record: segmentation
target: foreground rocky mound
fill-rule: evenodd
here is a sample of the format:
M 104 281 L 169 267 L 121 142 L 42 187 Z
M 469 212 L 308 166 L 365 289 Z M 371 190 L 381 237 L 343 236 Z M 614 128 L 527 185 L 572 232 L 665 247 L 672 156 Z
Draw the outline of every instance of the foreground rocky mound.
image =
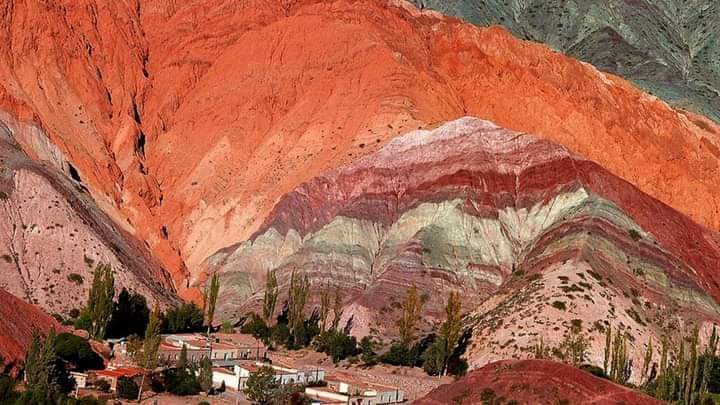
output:
M 12 130 L 0 122 L 0 232 L 0 287 L 29 302 L 36 304 L 51 314 L 74 315 L 84 307 L 93 278 L 93 271 L 98 263 L 113 265 L 116 289 L 126 288 L 144 294 L 151 305 L 156 302 L 163 306 L 177 301 L 170 278 L 146 247 L 122 230 L 96 206 L 82 185 L 64 176 L 51 167 L 33 162 L 14 143 Z
M 171 274 L 179 291 L 202 281 L 203 261 L 223 247 L 246 239 L 261 226 L 278 199 L 312 177 L 374 151 L 400 133 L 467 115 L 489 119 L 508 129 L 530 132 L 565 145 L 705 225 L 720 229 L 718 161 L 720 157 L 720 130 L 704 118 L 676 111 L 626 82 L 538 45 L 518 40 L 499 28 L 480 29 L 434 13 L 421 13 L 406 3 L 381 0 L 294 1 L 260 0 L 248 2 L 205 0 L 188 3 L 142 0 L 135 2 L 45 1 L 11 2 L 0 11 L 0 108 L 16 118 L 15 139 L 32 158 L 49 162 L 86 186 L 101 208 L 125 230 L 147 244 Z M 38 131 L 22 130 L 29 125 Z
M 222 281 L 219 308 L 224 318 L 235 319 L 259 304 L 266 272 L 275 269 L 284 288 L 293 270 L 307 274 L 316 290 L 325 285 L 339 286 L 346 294 L 346 314 L 353 317 L 353 333 L 387 338 L 394 334 L 398 308 L 404 291 L 414 283 L 422 293 L 425 329 L 438 319 L 450 290 L 459 292 L 471 314 L 467 320 L 473 335 L 465 356 L 474 369 L 496 359 L 529 356 L 541 335 L 548 346 L 558 345 L 573 324 L 593 342 L 588 352 L 593 363 L 602 364 L 604 332 L 608 326 L 627 335 L 634 366 L 639 368 L 650 337 L 656 342 L 693 322 L 701 323 L 704 335 L 719 319 L 720 246 L 718 236 L 600 167 L 556 144 L 526 134 L 509 131 L 482 120 L 464 117 L 433 130 L 418 130 L 397 138 L 375 153 L 317 177 L 282 198 L 252 238 L 210 257 L 209 268 L 220 273 Z
M 641 393 L 565 364 L 542 360 L 508 360 L 492 363 L 475 371 L 455 382 L 438 387 L 425 397 L 413 403 L 422 405 L 493 403 L 502 397 L 506 401 L 514 401 L 518 404 L 543 404 L 554 405 L 559 403 L 580 404 L 609 404 L 660 405 L 660 401 Z
M 0 355 L 4 361 L 0 361 L 0 370 L 7 366 L 14 370 L 20 369 L 18 362 L 24 361 L 26 351 L 30 344 L 32 336 L 33 328 L 37 328 L 40 333 L 45 334 L 53 327 L 59 332 L 62 327 L 51 317 L 36 307 L 17 298 L 0 288 Z
M 412 0 L 417 6 L 431 8 L 447 14 L 458 16 L 481 26 L 497 24 L 505 27 L 518 37 L 544 43 L 569 55 L 592 64 L 601 70 L 613 73 L 631 80 L 640 87 L 680 107 L 694 110 L 720 121 L 720 3 L 714 0 L 642 0 L 638 1 L 618 0 L 595 0 L 576 2 L 557 0 L 462 0 L 458 1 L 440 0 Z

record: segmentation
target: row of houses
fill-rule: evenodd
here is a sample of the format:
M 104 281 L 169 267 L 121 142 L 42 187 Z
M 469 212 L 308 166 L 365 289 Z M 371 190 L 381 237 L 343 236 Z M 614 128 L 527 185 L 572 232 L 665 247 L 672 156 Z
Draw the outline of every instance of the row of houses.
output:
M 305 390 L 305 394 L 315 404 L 337 404 L 370 405 L 393 404 L 405 401 L 404 392 L 396 387 L 362 381 L 349 374 L 338 374 L 327 376 L 325 370 L 318 368 L 311 368 L 299 369 L 281 365 L 257 361 L 213 361 L 213 384 L 217 386 L 224 384 L 226 388 L 239 391 L 244 390 L 248 379 L 252 373 L 256 372 L 262 367 L 270 367 L 274 373 L 275 379 L 280 385 L 291 384 L 304 384 L 309 385 Z

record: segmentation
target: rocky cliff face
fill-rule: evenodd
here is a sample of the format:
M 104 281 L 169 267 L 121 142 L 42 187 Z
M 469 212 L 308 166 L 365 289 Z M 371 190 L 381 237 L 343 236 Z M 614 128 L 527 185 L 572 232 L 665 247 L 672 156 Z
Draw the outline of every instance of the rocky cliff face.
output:
M 534 133 L 567 146 L 712 229 L 720 229 L 720 206 L 717 199 L 720 130 L 706 119 L 675 110 L 618 79 L 541 46 L 517 40 L 499 28 L 481 29 L 394 1 L 202 1 L 191 3 L 148 1 L 102 3 L 84 0 L 75 2 L 9 2 L 0 13 L 3 23 L 0 32 L 0 108 L 18 121 L 39 129 L 35 132 L 17 131 L 14 138 L 31 157 L 44 160 L 80 180 L 103 210 L 125 230 L 148 245 L 184 295 L 186 288 L 203 281 L 204 261 L 220 249 L 246 239 L 260 227 L 279 198 L 320 173 L 372 152 L 402 132 L 469 115 L 491 120 L 506 128 Z
M 694 320 L 710 328 L 710 321 L 719 321 L 720 276 L 715 270 L 720 262 L 719 235 L 704 228 L 595 164 L 556 144 L 525 134 L 506 130 L 486 121 L 466 117 L 431 130 L 414 131 L 395 139 L 375 153 L 309 181 L 281 199 L 252 238 L 211 257 L 208 264 L 222 275 L 220 307 L 223 317 L 237 318 L 259 301 L 266 271 L 276 270 L 284 288 L 293 269 L 307 274 L 316 290 L 323 285 L 339 286 L 346 294 L 346 318 L 353 317 L 354 334 L 388 337 L 395 333 L 393 321 L 405 290 L 414 283 L 422 293 L 425 329 L 438 319 L 449 291 L 460 291 L 474 333 L 467 355 L 473 368 L 492 360 L 528 356 L 541 335 L 550 346 L 559 342 L 572 324 L 579 322 L 592 341 L 591 361 L 602 364 L 604 332 L 608 324 L 631 335 L 639 366 L 647 342 Z
M 57 313 L 67 316 L 73 309 L 78 310 L 84 306 L 93 277 L 92 272 L 99 262 L 111 264 L 114 269 L 117 289 L 126 288 L 142 293 L 152 305 L 155 301 L 164 306 L 177 301 L 170 278 L 147 248 L 118 226 L 96 206 L 82 183 L 63 176 L 50 166 L 36 163 L 29 159 L 13 141 L 13 134 L 18 128 L 0 125 L 0 213 L 0 287 L 17 296 L 37 305 L 49 313 Z
M 681 107 L 693 110 L 713 118 L 716 122 L 720 121 L 720 6 L 715 0 L 642 0 L 638 1 L 620 0 L 561 1 L 557 0 L 462 0 L 458 1 L 438 0 L 413 0 L 420 8 L 431 8 L 447 14 L 461 17 L 479 26 L 502 25 L 518 37 L 541 42 L 574 57 L 592 64 L 602 70 L 627 78 L 643 89 Z

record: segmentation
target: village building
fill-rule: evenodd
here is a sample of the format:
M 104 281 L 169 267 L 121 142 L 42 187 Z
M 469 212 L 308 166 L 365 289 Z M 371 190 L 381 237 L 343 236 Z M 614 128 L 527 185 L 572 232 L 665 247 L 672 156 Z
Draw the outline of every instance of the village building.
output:
M 235 390 L 244 390 L 245 384 L 251 373 L 257 372 L 262 366 L 267 366 L 273 369 L 276 381 L 281 385 L 290 384 L 304 384 L 322 381 L 325 379 L 325 370 L 316 368 L 302 370 L 254 361 L 231 360 L 227 361 L 213 361 L 213 384 L 219 386 L 224 382 L 226 387 Z
M 357 380 L 355 377 L 345 375 L 341 376 L 336 376 L 328 377 L 326 387 L 307 387 L 305 391 L 306 396 L 315 404 L 340 404 L 363 405 L 371 405 L 392 404 L 404 402 L 404 392 L 396 387 Z
M 97 379 L 101 379 L 105 380 L 109 383 L 111 391 L 115 392 L 117 388 L 117 384 L 119 379 L 123 377 L 134 378 L 141 375 L 143 370 L 139 368 L 135 367 L 121 367 L 117 368 L 113 367 L 108 367 L 107 369 L 99 371 L 95 373 Z
M 70 377 L 74 382 L 74 386 L 78 389 L 86 388 L 87 384 L 88 374 L 86 373 L 74 371 L 70 371 Z

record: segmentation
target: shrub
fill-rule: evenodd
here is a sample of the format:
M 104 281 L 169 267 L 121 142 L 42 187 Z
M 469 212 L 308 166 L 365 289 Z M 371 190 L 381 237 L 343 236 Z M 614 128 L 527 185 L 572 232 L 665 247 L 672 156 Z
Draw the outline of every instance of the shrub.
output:
M 610 379 L 610 377 L 606 374 L 602 368 L 591 364 L 582 364 L 579 368 L 595 376 L 605 379 Z
M 162 328 L 165 333 L 174 333 L 197 332 L 203 330 L 204 317 L 200 309 L 193 303 L 182 303 L 179 307 L 171 308 L 166 312 Z
M 77 285 L 80 285 L 84 283 L 84 279 L 83 278 L 80 274 L 76 273 L 72 273 L 67 276 L 67 278 L 68 280 L 73 283 Z
M 340 331 L 334 330 L 329 330 L 319 335 L 316 341 L 316 350 L 328 354 L 332 359 L 334 364 L 348 357 L 353 356 L 359 353 L 357 346 L 357 342 L 355 337 L 351 337 Z
M 553 307 L 559 310 L 563 310 L 563 311 L 567 309 L 565 302 L 561 301 L 553 301 L 551 305 Z
M 117 386 L 117 393 L 120 398 L 127 399 L 137 399 L 139 392 L 139 388 L 136 382 L 131 378 L 126 377 L 122 377 L 118 379 Z
M 96 369 L 103 369 L 103 361 L 98 354 L 93 351 L 88 341 L 78 336 L 68 333 L 62 333 L 57 336 L 55 343 L 55 349 L 58 356 L 65 361 L 74 364 L 79 370 Z
M 273 369 L 267 366 L 263 366 L 257 371 L 250 374 L 246 384 L 245 393 L 250 400 L 260 403 L 268 403 L 272 398 L 273 393 L 278 386 L 274 376 L 274 372 Z
M 404 344 L 397 342 L 392 344 L 388 351 L 380 357 L 380 361 L 387 364 L 398 366 L 414 366 L 416 359 L 416 351 Z
M 254 313 L 250 313 L 241 328 L 241 332 L 245 334 L 249 334 L 253 336 L 258 339 L 265 341 L 270 337 L 271 332 L 266 323 L 258 314 Z

